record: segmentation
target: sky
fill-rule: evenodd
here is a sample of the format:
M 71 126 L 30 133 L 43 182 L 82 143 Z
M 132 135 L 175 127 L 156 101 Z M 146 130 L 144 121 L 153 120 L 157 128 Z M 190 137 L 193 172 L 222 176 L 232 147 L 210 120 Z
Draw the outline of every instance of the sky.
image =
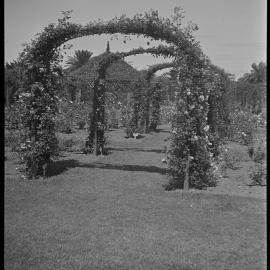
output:
M 107 20 L 124 14 L 128 17 L 151 10 L 158 10 L 160 16 L 171 18 L 175 6 L 181 6 L 185 11 L 185 21 L 191 21 L 199 26 L 199 30 L 195 32 L 195 36 L 203 51 L 210 59 L 213 64 L 218 66 L 233 74 L 238 78 L 245 73 L 250 72 L 252 63 L 266 62 L 266 12 L 267 0 L 110 0 L 4 0 L 5 62 L 9 62 L 15 60 L 23 49 L 22 44 L 29 42 L 50 23 L 57 23 L 57 19 L 62 17 L 61 11 L 72 10 L 71 21 L 75 23 L 86 24 L 91 21 L 100 19 Z M 73 56 L 75 50 L 90 50 L 94 56 L 105 51 L 107 41 L 110 41 L 110 51 L 126 51 L 141 46 L 146 47 L 148 39 L 133 37 L 124 44 L 122 36 L 117 40 L 108 35 L 102 35 L 80 38 L 67 43 L 73 47 L 67 52 L 66 60 L 68 56 Z M 163 57 L 155 58 L 149 55 L 127 57 L 125 60 L 137 69 L 143 69 L 153 64 L 167 62 Z M 160 42 L 151 42 L 151 47 L 160 44 Z

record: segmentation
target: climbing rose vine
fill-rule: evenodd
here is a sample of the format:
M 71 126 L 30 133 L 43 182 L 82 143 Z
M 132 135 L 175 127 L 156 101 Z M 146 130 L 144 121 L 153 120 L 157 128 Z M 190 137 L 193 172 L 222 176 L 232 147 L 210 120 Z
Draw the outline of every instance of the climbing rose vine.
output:
M 157 40 L 166 41 L 170 47 L 158 46 L 154 51 L 155 55 L 173 56 L 175 63 L 179 87 L 178 91 L 183 98 L 176 105 L 177 111 L 172 122 L 173 134 L 172 139 L 169 165 L 173 178 L 177 183 L 181 183 L 185 169 L 186 160 L 191 160 L 189 169 L 190 183 L 196 187 L 202 187 L 211 183 L 211 150 L 208 149 L 209 142 L 209 129 L 207 122 L 209 87 L 207 87 L 207 66 L 200 50 L 190 33 L 189 28 L 183 31 L 179 28 L 179 24 L 172 20 L 159 17 L 157 10 L 144 13 L 130 18 L 124 16 L 107 21 L 91 22 L 85 26 L 69 22 L 69 13 L 64 13 L 64 18 L 58 20 L 58 24 L 49 24 L 25 49 L 21 55 L 21 61 L 24 65 L 25 73 L 23 87 L 25 93 L 29 93 L 31 101 L 26 101 L 26 106 L 23 114 L 25 135 L 23 139 L 24 143 L 26 168 L 30 176 L 35 177 L 40 167 L 56 155 L 56 144 L 54 122 L 55 107 L 54 92 L 57 87 L 57 78 L 62 75 L 59 65 L 61 61 L 60 46 L 72 39 L 89 35 L 112 34 L 120 33 L 126 35 L 130 34 L 148 37 Z M 103 75 L 95 81 L 98 103 L 103 104 L 95 123 L 100 126 L 101 138 L 104 130 L 102 119 L 104 114 L 104 89 L 102 81 L 104 77 Z M 110 59 L 99 62 L 99 72 L 103 72 L 110 63 Z M 109 57 L 120 59 L 119 55 Z

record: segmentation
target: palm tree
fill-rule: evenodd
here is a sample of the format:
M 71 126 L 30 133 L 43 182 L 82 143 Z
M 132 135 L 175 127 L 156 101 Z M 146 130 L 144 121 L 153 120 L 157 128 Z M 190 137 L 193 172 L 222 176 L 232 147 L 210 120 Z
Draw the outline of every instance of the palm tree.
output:
M 68 67 L 68 71 L 72 71 L 77 69 L 86 64 L 89 60 L 93 53 L 87 50 L 76 50 L 74 55 L 73 57 L 69 57 L 67 61 L 66 60 L 66 64 Z
M 251 65 L 252 69 L 250 73 L 247 73 L 243 75 L 243 77 L 238 80 L 239 89 L 241 93 L 242 99 L 245 100 L 245 106 L 247 105 L 251 108 L 253 112 L 257 113 L 261 112 L 262 108 L 262 104 L 263 104 L 265 100 L 266 78 L 266 64 L 262 62 L 261 61 L 258 65 L 254 63 Z
M 262 62 L 260 62 L 257 66 L 254 62 L 252 65 L 252 69 L 248 79 L 250 83 L 265 83 L 266 81 L 266 64 Z
M 66 60 L 66 64 L 68 67 L 66 71 L 67 73 L 75 70 L 81 67 L 86 64 L 89 60 L 93 53 L 87 50 L 76 50 L 74 55 L 73 57 L 69 57 L 67 61 Z M 80 102 L 81 98 L 81 87 L 79 87 L 79 91 L 78 91 L 76 99 L 77 99 L 77 102 Z

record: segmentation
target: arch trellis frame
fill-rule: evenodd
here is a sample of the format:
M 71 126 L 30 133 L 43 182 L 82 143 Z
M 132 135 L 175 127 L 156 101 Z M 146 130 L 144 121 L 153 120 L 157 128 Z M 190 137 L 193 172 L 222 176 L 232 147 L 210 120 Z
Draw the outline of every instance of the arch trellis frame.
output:
M 205 82 L 202 78 L 205 73 L 207 63 L 206 59 L 200 49 L 191 42 L 170 20 L 159 17 L 157 12 L 153 11 L 142 15 L 136 15 L 132 18 L 128 18 L 124 16 L 104 22 L 91 22 L 85 26 L 69 22 L 69 16 L 66 14 L 63 19 L 59 20 L 58 25 L 52 24 L 45 28 L 31 44 L 27 46 L 20 57 L 25 67 L 25 78 L 24 85 L 25 91 L 33 93 L 33 100 L 38 96 L 42 96 L 43 103 L 38 109 L 45 105 L 49 109 L 45 112 L 41 111 L 42 119 L 46 116 L 46 125 L 40 119 L 36 119 L 37 125 L 29 129 L 29 121 L 25 124 L 25 128 L 28 132 L 30 141 L 29 151 L 30 155 L 26 155 L 27 170 L 30 175 L 35 177 L 38 168 L 48 161 L 53 155 L 53 151 L 50 151 L 52 143 L 55 144 L 53 123 L 54 107 L 53 101 L 49 104 L 48 100 L 53 100 L 53 92 L 55 87 L 55 83 L 59 69 L 59 47 L 68 41 L 77 38 L 85 36 L 118 33 L 126 35 L 134 35 L 148 37 L 155 40 L 164 41 L 175 48 L 175 53 L 178 77 L 185 104 L 187 119 L 191 119 L 197 126 L 192 130 L 187 128 L 186 140 L 191 142 L 194 136 L 194 132 L 200 136 L 203 145 L 207 145 L 207 134 L 205 117 L 208 111 L 207 97 L 199 100 L 199 96 L 207 96 L 210 90 L 206 90 Z M 192 150 L 188 145 L 183 157 L 177 157 L 181 160 L 188 160 L 188 156 L 192 154 L 196 156 L 196 146 Z M 35 150 L 38 142 L 46 146 L 47 151 L 42 155 Z M 198 109 L 202 122 L 197 122 L 193 107 L 188 106 L 194 102 L 196 103 L 194 108 Z M 177 130 L 176 135 L 172 140 L 178 140 L 179 130 Z M 164 55 L 162 48 L 158 54 Z M 190 87 L 195 94 L 190 95 Z M 177 151 L 171 154 L 177 156 Z M 33 154 L 37 156 L 33 160 Z

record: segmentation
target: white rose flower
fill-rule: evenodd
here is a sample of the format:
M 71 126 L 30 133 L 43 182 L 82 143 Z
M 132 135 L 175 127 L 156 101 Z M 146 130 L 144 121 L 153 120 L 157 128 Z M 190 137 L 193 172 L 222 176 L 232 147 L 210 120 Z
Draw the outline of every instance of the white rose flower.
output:
M 204 97 L 205 96 L 201 95 L 199 96 L 200 100 L 204 101 Z
M 209 129 L 209 125 L 207 125 L 204 127 L 204 131 L 207 132 Z

